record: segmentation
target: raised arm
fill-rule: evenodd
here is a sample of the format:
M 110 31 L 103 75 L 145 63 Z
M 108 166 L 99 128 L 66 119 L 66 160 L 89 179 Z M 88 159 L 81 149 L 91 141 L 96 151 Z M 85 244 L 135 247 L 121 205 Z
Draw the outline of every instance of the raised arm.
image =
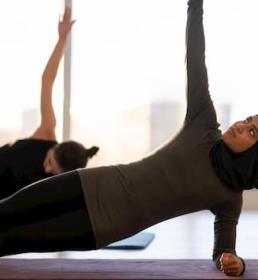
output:
M 205 41 L 203 25 L 203 0 L 188 0 L 188 8 L 186 32 L 186 57 L 187 79 L 187 86 L 186 90 L 187 98 L 187 110 L 185 119 L 185 123 L 195 122 L 197 125 L 202 124 L 211 127 L 217 127 L 216 113 L 211 99 L 209 93 L 209 89 L 207 71 L 205 63 Z
M 41 103 L 40 107 L 41 111 L 41 121 L 40 125 L 37 129 L 32 136 L 32 138 L 52 140 L 56 140 L 55 130 L 56 124 L 56 119 L 53 107 L 52 100 L 52 92 L 53 86 L 57 73 L 58 68 L 64 51 L 67 36 L 74 22 L 75 21 L 71 21 L 71 9 L 66 7 L 63 17 L 58 24 L 58 29 L 59 37 L 54 49 L 50 57 L 42 75 L 41 94 Z
M 236 200 L 232 202 L 224 203 L 211 211 L 215 214 L 214 231 L 214 242 L 213 259 L 218 269 L 219 269 L 227 275 L 232 276 L 237 276 L 241 275 L 244 271 L 245 267 L 244 261 L 237 255 L 235 250 L 236 236 L 236 228 L 240 214 L 242 203 L 242 196 L 239 196 Z

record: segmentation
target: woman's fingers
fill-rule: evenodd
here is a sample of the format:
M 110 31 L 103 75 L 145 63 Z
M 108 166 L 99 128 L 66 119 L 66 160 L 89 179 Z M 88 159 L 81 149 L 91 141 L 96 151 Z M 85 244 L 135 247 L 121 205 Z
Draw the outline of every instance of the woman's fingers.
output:
M 221 271 L 230 276 L 236 276 L 240 275 L 243 269 L 243 264 L 241 260 L 236 256 L 230 253 L 223 253 L 220 259 L 221 269 Z
M 58 30 L 59 32 L 59 36 L 63 36 L 67 35 L 67 34 L 70 30 L 72 26 L 75 22 L 75 20 L 72 20 L 71 22 L 71 9 L 70 7 L 66 7 L 63 16 L 60 17 L 59 21 Z

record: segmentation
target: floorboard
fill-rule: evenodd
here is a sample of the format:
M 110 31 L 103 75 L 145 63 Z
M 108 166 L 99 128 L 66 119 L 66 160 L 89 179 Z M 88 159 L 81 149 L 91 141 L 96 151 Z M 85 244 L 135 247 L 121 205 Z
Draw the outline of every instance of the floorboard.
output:
M 62 259 L 0 259 L 0 280 L 20 279 L 33 280 L 60 280 L 64 279 L 68 280 L 91 279 L 99 280 L 110 279 L 130 280 L 135 279 L 141 280 L 142 279 L 208 279 L 258 279 L 258 260 L 246 260 L 247 269 L 245 275 L 239 278 L 235 277 L 227 277 L 215 268 L 214 264 L 209 260 L 104 260 Z

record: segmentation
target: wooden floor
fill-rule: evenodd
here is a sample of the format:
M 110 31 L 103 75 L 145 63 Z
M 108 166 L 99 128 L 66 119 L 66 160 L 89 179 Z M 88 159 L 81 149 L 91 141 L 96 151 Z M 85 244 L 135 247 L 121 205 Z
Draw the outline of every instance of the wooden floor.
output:
M 222 272 L 217 271 L 213 263 L 209 260 L 108 260 L 54 259 L 0 259 L 0 280 L 18 279 L 37 280 L 41 279 L 48 280 L 59 280 L 64 279 L 68 280 L 91 279 L 119 279 L 123 280 L 130 279 L 204 279 L 258 279 L 258 260 L 247 260 L 247 271 L 245 275 L 241 277 L 227 277 Z

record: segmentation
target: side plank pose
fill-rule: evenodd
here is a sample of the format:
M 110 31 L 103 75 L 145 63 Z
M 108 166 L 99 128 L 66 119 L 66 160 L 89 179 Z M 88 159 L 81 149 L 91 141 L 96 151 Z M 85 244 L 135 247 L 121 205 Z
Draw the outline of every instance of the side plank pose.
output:
M 95 147 L 87 149 L 81 144 L 74 141 L 69 141 L 58 144 L 56 140 L 55 130 L 56 124 L 56 119 L 52 104 L 52 89 L 56 77 L 59 64 L 63 54 L 67 36 L 74 22 L 71 19 L 71 10 L 67 8 L 64 14 L 63 19 L 59 22 L 58 27 L 59 38 L 46 66 L 42 76 L 41 99 L 41 124 L 36 130 L 30 138 L 19 140 L 12 145 L 8 144 L 0 148 L 0 180 L 1 184 L 0 191 L 0 198 L 5 198 L 23 187 L 36 181 L 47 177 L 51 175 L 58 174 L 67 171 L 86 166 L 88 159 L 92 157 L 99 149 Z
M 203 0 L 189 0 L 186 33 L 186 41 L 187 51 L 186 55 L 188 84 L 187 85 L 187 110 L 184 123 L 179 133 L 164 146 L 142 160 L 128 164 L 87 169 L 79 169 L 32 184 L 0 202 L 0 252 L 2 256 L 27 252 L 43 252 L 69 250 L 86 250 L 102 248 L 108 244 L 127 237 L 155 224 L 180 215 L 207 209 L 215 215 L 213 261 L 226 275 L 235 276 L 241 275 L 245 269 L 244 261 L 235 252 L 236 230 L 242 204 L 242 190 L 257 186 L 256 158 L 258 117 L 254 116 L 236 123 L 222 135 L 217 122 L 215 110 L 209 94 L 207 72 L 205 64 L 205 44 L 202 19 L 203 15 Z M 241 169 L 245 162 L 245 169 Z

